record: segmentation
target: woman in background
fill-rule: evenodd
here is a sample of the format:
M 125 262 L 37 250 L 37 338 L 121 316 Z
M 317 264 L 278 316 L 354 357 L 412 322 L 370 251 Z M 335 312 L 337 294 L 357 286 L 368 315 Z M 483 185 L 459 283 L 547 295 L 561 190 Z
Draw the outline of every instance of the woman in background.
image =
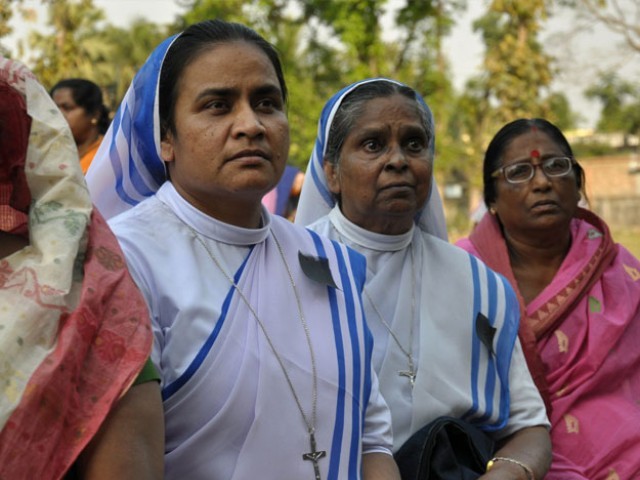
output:
M 89 80 L 77 78 L 61 80 L 51 89 L 50 93 L 54 101 L 63 114 L 71 129 L 79 153 L 81 168 L 85 175 L 96 153 L 110 122 L 108 109 L 103 103 L 103 97 L 100 87 Z

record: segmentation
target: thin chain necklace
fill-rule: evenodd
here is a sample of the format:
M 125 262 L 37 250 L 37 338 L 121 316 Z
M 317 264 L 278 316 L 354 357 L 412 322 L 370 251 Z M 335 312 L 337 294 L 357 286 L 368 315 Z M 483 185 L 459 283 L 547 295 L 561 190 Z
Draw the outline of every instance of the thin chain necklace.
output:
M 407 359 L 408 366 L 408 370 L 402 370 L 398 371 L 398 375 L 408 379 L 412 388 L 414 387 L 417 374 L 417 370 L 413 360 L 413 337 L 415 317 L 415 296 L 416 280 L 414 255 L 412 246 L 410 243 L 409 248 L 412 272 L 411 283 L 411 310 L 410 327 L 408 349 L 403 346 L 396 334 L 381 313 L 365 287 L 363 290 L 364 294 L 374 310 L 382 324 L 389 333 L 396 344 Z M 335 229 L 340 242 L 344 244 L 349 244 L 343 237 L 339 230 Z
M 235 289 L 255 319 L 263 333 L 283 373 L 298 409 L 308 430 L 311 451 L 302 455 L 303 459 L 313 462 L 315 480 L 321 480 L 318 462 L 322 457 L 326 456 L 326 451 L 316 449 L 315 429 L 317 413 L 317 373 L 315 356 L 307 323 L 303 313 L 302 306 L 292 273 L 286 260 L 281 245 L 274 232 L 270 230 L 271 235 L 275 241 L 278 251 L 287 271 L 297 305 L 300 320 L 303 327 L 310 355 L 312 371 L 312 402 L 311 417 L 309 418 L 303 408 L 288 371 L 272 340 L 259 316 L 233 278 L 226 272 L 217 258 L 197 232 L 189 225 L 185 223 L 195 238 L 202 246 L 220 271 Z
M 391 327 L 384 318 L 365 287 L 364 292 L 370 304 L 371 304 L 379 319 L 401 351 L 407 357 L 408 366 L 408 370 L 400 370 L 397 375 L 406 377 L 409 381 L 413 389 L 417 372 L 413 359 L 413 338 L 415 315 L 415 290 L 416 286 L 415 273 L 415 266 L 413 250 L 410 244 L 410 250 L 412 273 L 411 290 L 411 308 L 410 327 L 408 349 L 404 347 Z

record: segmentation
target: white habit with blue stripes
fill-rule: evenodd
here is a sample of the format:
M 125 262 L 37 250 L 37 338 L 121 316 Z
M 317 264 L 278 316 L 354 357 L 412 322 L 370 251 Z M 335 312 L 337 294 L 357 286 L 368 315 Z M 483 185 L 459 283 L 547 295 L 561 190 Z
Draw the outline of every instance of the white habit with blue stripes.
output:
M 374 363 L 380 382 L 380 389 L 391 410 L 395 452 L 413 433 L 439 416 L 452 416 L 469 420 L 498 439 L 525 427 L 548 424 L 544 405 L 528 371 L 517 336 L 519 313 L 517 299 L 506 279 L 487 268 L 482 262 L 460 249 L 416 227 L 401 235 L 382 235 L 362 229 L 345 218 L 336 206 L 329 214 L 310 226 L 319 233 L 343 242 L 365 255 L 367 262 L 367 277 L 364 300 L 367 321 L 375 338 Z M 407 351 L 411 342 L 417 373 L 413 389 L 407 379 L 397 373 L 407 370 L 407 358 L 390 336 L 370 302 L 369 296 Z M 496 330 L 492 345 L 493 354 L 481 341 L 476 332 L 476 320 L 481 312 Z M 411 277 L 414 271 L 416 275 L 415 282 Z
M 316 359 L 318 386 L 316 436 L 318 449 L 328 452 L 319 462 L 322 479 L 360 479 L 361 452 L 391 452 L 390 413 L 379 392 L 371 361 L 372 338 L 363 318 L 361 292 L 365 277 L 364 259 L 360 254 L 283 219 L 271 216 L 263 209 L 263 228 L 246 229 L 221 223 L 189 205 L 167 181 L 156 194 L 109 222 L 121 242 L 130 270 L 150 306 L 155 340 L 152 358 L 161 373 L 166 425 L 166 480 L 222 480 L 260 478 L 287 480 L 313 479 L 313 463 L 302 458 L 309 450 L 309 433 L 278 362 L 254 316 L 194 235 L 194 230 L 236 282 L 263 323 L 290 376 L 306 416 L 311 417 L 313 382 L 310 355 L 288 274 L 273 237 L 279 240 L 300 296 Z M 337 289 L 309 279 L 301 269 L 297 252 L 327 258 Z

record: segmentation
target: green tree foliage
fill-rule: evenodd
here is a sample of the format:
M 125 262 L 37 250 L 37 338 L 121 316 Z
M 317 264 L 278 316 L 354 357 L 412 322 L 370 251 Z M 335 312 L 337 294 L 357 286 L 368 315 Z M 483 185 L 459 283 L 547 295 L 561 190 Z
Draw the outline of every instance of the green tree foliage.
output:
M 547 118 L 564 131 L 567 131 L 575 128 L 577 122 L 576 115 L 571 109 L 569 101 L 564 94 L 555 92 L 550 94 L 545 100 L 543 107 L 546 112 L 547 110 Z
M 34 57 L 27 59 L 33 71 L 46 87 L 50 87 L 60 79 L 74 76 L 88 78 L 94 80 L 103 78 L 110 73 L 112 67 L 107 63 L 110 46 L 105 40 L 99 29 L 104 19 L 104 12 L 93 5 L 93 0 L 57 0 L 49 3 L 48 10 L 48 24 L 54 32 L 45 34 L 33 31 L 28 39 L 32 51 L 36 52 Z
M 544 116 L 547 112 L 543 108 L 542 98 L 552 81 L 551 59 L 544 51 L 538 39 L 539 32 L 548 12 L 545 0 L 493 0 L 487 14 L 475 22 L 474 27 L 482 33 L 486 47 L 484 66 L 487 90 L 496 107 L 494 113 L 498 122 L 506 122 L 518 117 Z
M 597 126 L 600 131 L 607 132 L 621 132 L 628 135 L 633 134 L 640 135 L 640 87 L 637 83 L 633 83 L 621 80 L 615 73 L 603 73 L 595 84 L 586 91 L 586 97 L 599 100 L 602 105 L 601 116 Z
M 46 88 L 50 88 L 60 79 L 76 77 L 86 78 L 95 82 L 102 87 L 105 94 L 105 103 L 112 109 L 118 105 L 137 70 L 144 62 L 154 47 L 170 33 L 169 29 L 143 19 L 135 19 L 128 28 L 119 28 L 106 23 L 103 10 L 96 7 L 92 0 L 51 0 L 47 3 L 47 24 L 49 32 L 31 32 L 28 41 L 32 57 L 24 59 Z
M 128 28 L 121 28 L 107 25 L 101 35 L 105 43 L 110 46 L 105 62 L 105 74 L 100 78 L 95 78 L 96 82 L 103 86 L 107 94 L 107 100 L 112 109 L 116 108 L 129 86 L 138 69 L 143 65 L 147 58 L 156 46 L 169 35 L 178 32 L 170 27 L 162 27 L 143 18 L 139 18 L 134 20 Z

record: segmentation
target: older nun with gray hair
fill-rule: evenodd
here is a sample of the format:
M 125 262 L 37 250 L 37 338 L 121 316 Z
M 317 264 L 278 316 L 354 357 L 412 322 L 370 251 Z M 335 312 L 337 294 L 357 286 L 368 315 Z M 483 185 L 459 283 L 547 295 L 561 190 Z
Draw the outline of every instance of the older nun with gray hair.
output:
M 430 478 L 413 472 L 417 457 L 416 442 L 426 442 L 425 435 L 434 432 L 433 422 L 447 416 L 446 423 L 480 435 L 489 442 L 473 476 L 456 478 L 512 479 L 543 479 L 551 460 L 548 420 L 544 405 L 527 368 L 518 338 L 519 311 L 516 297 L 508 282 L 474 257 L 447 242 L 442 204 L 433 177 L 435 134 L 432 113 L 422 98 L 412 88 L 392 80 L 380 78 L 361 81 L 341 90 L 327 102 L 319 122 L 319 129 L 300 199 L 296 222 L 349 246 L 367 257 L 367 270 L 363 298 L 365 313 L 374 337 L 373 359 L 383 396 L 392 410 L 393 448 L 404 478 Z

